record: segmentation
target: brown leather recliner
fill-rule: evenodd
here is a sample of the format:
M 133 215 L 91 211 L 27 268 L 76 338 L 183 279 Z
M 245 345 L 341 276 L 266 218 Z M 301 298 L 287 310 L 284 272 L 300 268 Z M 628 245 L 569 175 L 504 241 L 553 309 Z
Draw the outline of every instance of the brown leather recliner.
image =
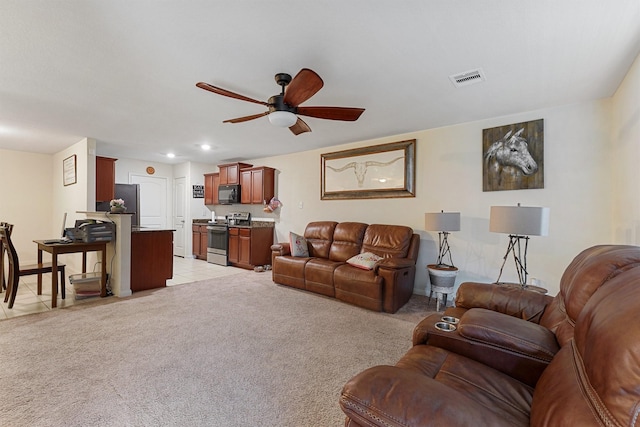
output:
M 344 387 L 340 403 L 347 416 L 347 426 L 441 426 L 471 425 L 478 426 L 636 425 L 640 416 L 640 326 L 636 313 L 640 312 L 640 268 L 640 247 L 608 245 L 590 248 L 576 257 L 563 274 L 559 295 L 553 298 L 516 288 L 497 285 L 464 284 L 456 300 L 461 305 L 446 313 L 460 316 L 459 329 L 454 332 L 445 332 L 450 338 L 436 336 L 432 327 L 435 317 L 426 318 L 414 331 L 414 345 L 395 366 L 380 366 L 368 369 L 350 380 Z M 536 369 L 535 358 L 542 362 L 543 368 L 533 376 L 526 373 Z M 489 361 L 481 355 L 490 354 Z
M 393 225 L 367 224 L 356 222 L 319 221 L 309 223 L 305 229 L 304 236 L 308 243 L 309 257 L 295 257 L 291 255 L 290 244 L 286 242 L 272 245 L 272 277 L 274 282 L 326 295 L 368 309 L 394 313 L 408 301 L 413 293 L 415 269 L 419 247 L 419 237 L 410 227 Z M 345 262 L 350 258 L 364 252 L 370 252 L 383 257 L 371 271 L 353 267 Z
M 436 314 L 426 318 L 414 328 L 413 345 L 429 344 L 458 353 L 495 368 L 530 385 L 534 386 L 543 371 L 560 348 L 573 337 L 575 323 L 588 300 L 603 284 L 627 270 L 640 266 L 640 250 L 637 246 L 614 245 L 600 245 L 586 249 L 576 256 L 566 269 L 560 281 L 560 292 L 554 297 L 526 290 L 518 285 L 502 285 L 468 282 L 461 285 L 456 296 L 456 306 L 445 311 L 445 315 L 461 319 L 455 332 L 442 332 L 434 326 L 441 316 Z

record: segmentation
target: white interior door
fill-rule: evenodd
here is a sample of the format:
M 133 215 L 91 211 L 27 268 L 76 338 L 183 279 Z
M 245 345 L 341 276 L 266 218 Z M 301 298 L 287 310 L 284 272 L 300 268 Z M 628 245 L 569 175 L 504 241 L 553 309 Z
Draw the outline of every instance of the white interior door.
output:
M 140 184 L 140 226 L 148 228 L 161 229 L 167 228 L 167 179 L 162 177 L 156 177 L 137 175 L 130 175 L 130 183 L 136 184 Z
M 173 227 L 175 229 L 174 238 L 174 255 L 184 257 L 185 255 L 185 222 L 186 200 L 186 178 L 184 177 L 174 179 L 173 206 L 174 206 Z

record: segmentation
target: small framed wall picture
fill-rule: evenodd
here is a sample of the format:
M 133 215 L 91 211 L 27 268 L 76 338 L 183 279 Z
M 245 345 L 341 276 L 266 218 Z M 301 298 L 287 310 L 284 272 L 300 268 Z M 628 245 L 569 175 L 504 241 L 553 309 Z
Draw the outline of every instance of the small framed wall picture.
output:
M 64 186 L 75 184 L 77 180 L 76 154 L 68 157 L 63 160 L 63 182 Z

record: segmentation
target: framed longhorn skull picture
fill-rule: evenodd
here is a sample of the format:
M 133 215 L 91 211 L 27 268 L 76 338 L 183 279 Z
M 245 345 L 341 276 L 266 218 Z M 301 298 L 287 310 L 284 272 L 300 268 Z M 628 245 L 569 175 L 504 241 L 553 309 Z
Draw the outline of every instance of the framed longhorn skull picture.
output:
M 335 152 L 321 154 L 321 200 L 373 198 L 415 197 L 415 155 L 416 139 Z
M 524 189 L 537 189 L 544 188 L 544 159 L 543 152 L 544 144 L 543 129 L 543 119 L 491 128 L 483 130 L 483 191 L 519 190 Z

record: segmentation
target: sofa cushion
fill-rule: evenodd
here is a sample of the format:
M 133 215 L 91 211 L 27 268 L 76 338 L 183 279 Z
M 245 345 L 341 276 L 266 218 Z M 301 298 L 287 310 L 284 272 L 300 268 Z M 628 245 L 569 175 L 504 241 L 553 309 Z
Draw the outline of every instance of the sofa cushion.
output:
M 335 269 L 334 274 L 334 283 L 336 298 L 343 301 L 366 308 L 377 311 L 382 311 L 383 294 L 382 289 L 383 280 L 381 276 L 376 275 L 373 270 L 364 270 L 353 267 L 347 264 L 343 264 Z
M 318 222 L 312 222 L 308 224 L 303 235 L 309 244 L 309 255 L 312 257 L 329 258 L 329 253 L 333 238 L 334 231 L 338 223 L 330 221 L 322 221 Z
M 272 277 L 275 282 L 301 289 L 305 289 L 305 264 L 312 258 L 295 257 L 286 255 L 288 256 L 277 256 L 278 260 L 272 266 Z
M 302 236 L 292 232 L 290 232 L 289 235 L 291 255 L 295 257 L 308 257 L 309 253 L 307 240 Z
M 354 222 L 344 222 L 336 225 L 333 237 L 333 241 L 330 248 L 329 260 L 346 262 L 345 261 L 361 252 L 362 243 L 365 231 L 368 226 L 367 224 Z
M 359 268 L 366 270 L 371 270 L 375 267 L 376 263 L 382 259 L 381 257 L 369 252 L 365 253 L 362 253 L 349 258 L 346 262 L 354 267 Z
M 362 252 L 371 252 L 382 257 L 391 257 L 406 258 L 413 234 L 413 230 L 409 227 L 403 226 L 372 224 L 367 227 L 363 240 Z
M 310 291 L 333 297 L 335 294 L 333 283 L 334 270 L 339 266 L 345 263 L 319 258 L 311 258 L 305 267 L 305 288 Z

